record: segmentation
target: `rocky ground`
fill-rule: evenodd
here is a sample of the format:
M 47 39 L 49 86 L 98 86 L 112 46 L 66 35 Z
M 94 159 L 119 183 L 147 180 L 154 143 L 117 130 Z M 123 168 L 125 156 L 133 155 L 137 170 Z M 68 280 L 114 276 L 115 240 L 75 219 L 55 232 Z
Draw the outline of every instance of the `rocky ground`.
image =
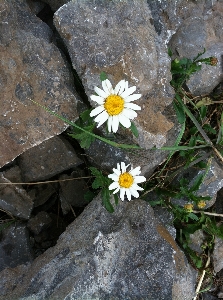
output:
M 0 135 L 1 144 L 0 163 L 0 299 L 8 300 L 19 299 L 108 299 L 193 300 L 198 274 L 175 241 L 176 231 L 173 225 L 173 215 L 161 206 L 153 208 L 148 204 L 153 195 L 148 194 L 148 201 L 138 200 L 120 202 L 113 214 L 108 213 L 102 204 L 101 194 L 94 195 L 91 187 L 92 179 L 89 166 L 95 166 L 107 174 L 121 161 L 141 166 L 143 175 L 148 178 L 167 156 L 168 152 L 150 150 L 154 147 L 173 145 L 180 129 L 171 104 L 175 93 L 169 83 L 171 79 L 170 64 L 167 48 L 171 47 L 174 57 L 194 57 L 206 47 L 206 56 L 216 56 L 220 63 L 215 67 L 206 66 L 194 75 L 187 84 L 188 89 L 193 95 L 208 94 L 222 81 L 223 23 L 223 1 L 202 1 L 165 0 L 161 1 L 131 0 L 127 1 L 55 0 L 36 1 L 32 0 L 2 0 L 0 4 L 0 84 L 1 88 Z M 135 122 L 139 133 L 139 138 L 133 137 L 128 130 L 121 130 L 117 138 L 119 142 L 137 143 L 143 148 L 142 152 L 121 150 L 97 140 L 87 150 L 83 150 L 78 143 L 67 135 L 70 131 L 68 125 L 38 106 L 34 101 L 75 122 L 81 112 L 94 103 L 89 98 L 95 85 L 100 86 L 100 74 L 103 70 L 114 84 L 124 78 L 137 87 L 142 96 L 138 102 L 142 109 Z M 199 193 L 211 195 L 212 199 L 209 204 L 213 206 L 218 214 L 222 214 L 223 173 L 221 164 L 215 159 Z M 213 272 L 216 276 L 215 281 L 201 299 L 211 300 L 223 298 L 222 272 L 223 268 L 223 241 L 216 238 L 212 258 Z M 193 247 L 199 251 L 202 235 L 194 237 Z M 192 174 L 191 180 L 199 175 Z

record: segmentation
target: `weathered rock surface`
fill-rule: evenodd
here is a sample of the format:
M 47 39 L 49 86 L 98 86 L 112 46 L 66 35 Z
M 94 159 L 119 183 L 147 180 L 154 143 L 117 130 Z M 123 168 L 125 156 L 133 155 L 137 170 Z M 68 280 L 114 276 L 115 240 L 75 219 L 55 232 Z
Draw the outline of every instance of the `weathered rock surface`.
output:
M 182 5 L 184 1 L 176 1 L 176 11 L 182 10 L 181 15 L 185 17 L 180 23 L 180 25 L 171 39 L 170 46 L 176 56 L 182 57 L 193 58 L 197 56 L 197 54 L 203 52 L 204 47 L 206 49 L 206 53 L 201 57 L 208 57 L 213 56 L 217 57 L 219 62 L 217 66 L 213 67 L 209 66 L 202 66 L 202 70 L 193 75 L 187 84 L 191 92 L 195 95 L 205 94 L 209 93 L 220 83 L 222 76 L 221 58 L 223 45 L 222 42 L 223 14 L 223 5 L 222 1 L 203 1 L 205 0 L 187 5 L 183 9 Z
M 210 167 L 204 179 L 199 188 L 195 193 L 199 196 L 208 196 L 212 198 L 206 202 L 206 204 L 205 209 L 210 207 L 215 203 L 216 199 L 217 192 L 223 187 L 223 172 L 222 168 L 218 163 L 215 158 L 212 158 L 210 162 Z M 184 178 L 188 180 L 188 187 L 192 187 L 198 177 L 205 174 L 206 170 L 198 170 L 195 168 L 191 167 L 181 174 L 178 177 L 175 183 L 175 184 L 179 184 L 180 179 Z M 187 203 L 191 201 L 185 198 L 180 198 L 182 199 L 174 199 L 173 202 L 179 205 L 183 206 Z
M 65 175 L 65 174 L 60 176 L 60 190 L 59 194 L 61 203 L 61 207 L 64 215 L 65 214 L 67 213 L 71 210 L 71 206 L 80 207 L 86 206 L 88 203 L 84 196 L 85 194 L 89 189 L 88 185 L 87 184 L 84 179 L 80 179 L 84 176 L 83 172 L 73 171 L 75 172 L 72 172 L 71 176 Z M 62 181 L 66 179 L 71 179 L 74 178 L 78 178 L 70 181 Z
M 104 70 L 113 84 L 124 78 L 129 81 L 130 85 L 137 85 L 137 92 L 142 93 L 142 97 L 137 103 L 143 107 L 134 121 L 139 131 L 139 137 L 134 139 L 128 129 L 120 132 L 119 142 L 137 143 L 147 151 L 138 153 L 116 151 L 120 157 L 126 157 L 135 165 L 141 165 L 144 173 L 150 172 L 163 161 L 168 154 L 167 152 L 157 152 L 148 150 L 155 146 L 160 147 L 166 143 L 173 144 L 176 138 L 179 128 L 173 126 L 174 119 L 173 112 L 167 109 L 173 98 L 173 92 L 169 84 L 171 79 L 170 70 L 170 60 L 167 54 L 167 47 L 163 40 L 158 38 L 154 27 L 151 23 L 151 14 L 146 1 L 131 0 L 119 2 L 115 1 L 99 1 L 95 3 L 91 1 L 72 1 L 60 8 L 54 15 L 54 23 L 68 49 L 73 65 L 82 81 L 88 96 L 92 94 L 94 86 L 101 86 L 99 75 Z M 106 162 L 106 154 L 101 161 Z M 89 154 L 94 153 L 90 148 Z M 92 160 L 96 159 L 94 154 Z
M 30 245 L 29 240 L 29 236 L 28 231 L 25 224 L 14 223 L 9 226 L 9 227 L 1 231 L 0 240 L 0 271 L 8 267 L 11 268 L 17 267 L 19 265 L 28 263 L 33 261 L 33 254 Z
M 22 219 L 29 219 L 33 206 L 33 201 L 32 199 L 22 187 L 20 186 L 13 185 L 11 181 L 4 177 L 3 173 L 0 173 L 0 208 L 13 215 Z
M 44 8 L 46 4 L 41 1 L 26 0 L 26 1 L 30 8 L 32 12 L 36 15 Z
M 115 84 L 120 80 L 124 78 L 130 82 L 130 85 L 136 85 L 138 92 L 142 93 L 142 99 L 136 102 L 143 107 L 135 121 L 139 131 L 138 143 L 144 148 L 149 149 L 155 146 L 161 147 L 166 141 L 166 133 L 174 126 L 162 113 L 166 107 L 171 103 L 173 94 L 169 84 L 170 78 L 169 65 L 170 61 L 167 55 L 165 44 L 156 41 L 156 33 L 153 26 L 150 22 L 151 14 L 148 8 L 146 1 L 140 1 L 132 0 L 119 2 L 115 1 L 99 1 L 95 3 L 91 1 L 73 1 L 66 4 L 57 11 L 54 16 L 54 23 L 67 46 L 73 65 L 81 78 L 88 96 L 93 93 L 93 87 L 102 85 L 98 76 L 103 70 L 107 73 L 110 80 Z
M 60 8 L 62 6 L 67 3 L 71 1 L 72 0 L 43 0 L 43 2 L 48 4 L 54 12 Z
M 37 235 L 43 230 L 49 226 L 52 221 L 52 220 L 47 212 L 43 211 L 40 211 L 36 216 L 32 218 L 28 221 L 27 226 L 33 233 Z
M 220 272 L 223 268 L 223 240 L 217 237 L 215 237 L 215 242 L 214 249 L 212 255 L 214 269 L 215 273 L 216 273 Z
M 72 120 L 77 119 L 77 113 L 76 109 L 78 97 L 73 87 L 73 78 L 65 60 L 56 46 L 51 42 L 52 36 L 52 32 L 50 28 L 32 13 L 28 5 L 25 0 L 2 0 L 0 4 L 0 17 L 1 21 L 0 34 L 0 84 L 1 90 L 0 103 L 1 107 L 0 118 L 0 124 L 1 128 L 0 135 L 1 146 L 0 163 L 0 167 L 11 161 L 26 150 L 34 146 L 39 144 L 43 141 L 62 132 L 68 126 L 31 101 L 30 99 L 48 107 L 55 112 Z
M 82 162 L 77 156 L 73 148 L 68 141 L 61 137 L 57 136 L 45 141 L 39 145 L 28 150 L 19 157 L 18 161 L 22 174 L 24 182 L 36 181 L 40 180 L 44 180 L 54 176 L 64 171 L 77 166 L 81 164 Z
M 196 73 L 192 76 L 190 80 L 188 80 L 187 85 L 190 91 L 195 95 L 200 95 L 209 94 L 220 82 L 222 75 L 222 68 L 221 63 L 222 55 L 223 43 L 215 43 L 214 45 L 210 46 L 206 52 L 201 57 L 201 58 L 212 57 L 216 57 L 218 61 L 217 65 L 216 66 L 204 65 L 202 66 L 202 70 Z
M 48 250 L 24 270 L 21 266 L 16 269 L 6 269 L 0 273 L 0 299 L 28 299 L 32 296 L 36 299 L 117 299 L 180 300 L 191 300 L 194 292 L 194 273 L 187 263 L 183 254 L 168 231 L 154 217 L 152 208 L 144 201 L 140 200 L 120 203 L 113 214 L 109 214 L 102 206 L 100 196 L 93 200 L 84 211 L 67 229 L 61 236 L 56 246 Z M 23 280 L 17 284 L 23 273 Z

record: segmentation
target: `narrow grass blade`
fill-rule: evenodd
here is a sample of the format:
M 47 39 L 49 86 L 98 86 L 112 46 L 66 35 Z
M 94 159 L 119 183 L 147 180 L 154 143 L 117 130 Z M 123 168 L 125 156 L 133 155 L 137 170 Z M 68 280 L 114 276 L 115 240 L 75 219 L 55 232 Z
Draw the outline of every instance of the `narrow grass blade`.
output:
M 185 130 L 185 121 L 182 125 L 181 131 L 180 132 L 174 144 L 174 147 L 178 146 L 181 140 Z M 166 166 L 170 160 L 172 156 L 173 156 L 176 151 L 174 150 L 175 151 L 171 151 L 163 167 L 159 173 L 158 176 L 161 174 L 166 167 Z

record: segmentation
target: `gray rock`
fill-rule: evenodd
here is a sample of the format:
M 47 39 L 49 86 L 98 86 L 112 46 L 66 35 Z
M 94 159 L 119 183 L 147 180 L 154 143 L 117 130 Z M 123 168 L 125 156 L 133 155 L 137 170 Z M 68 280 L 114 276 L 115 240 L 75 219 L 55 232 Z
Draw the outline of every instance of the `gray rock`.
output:
M 219 298 L 214 296 L 209 293 L 202 293 L 203 300 L 218 300 Z
M 206 202 L 205 210 L 206 209 L 210 207 L 215 203 L 216 199 L 217 192 L 223 187 L 223 172 L 222 168 L 217 162 L 214 157 L 213 159 L 212 157 L 210 167 L 203 181 L 198 190 L 198 191 L 194 193 L 200 196 L 208 196 L 212 198 Z M 188 184 L 189 187 L 192 187 L 194 183 L 198 176 L 202 175 L 200 174 L 205 174 L 206 170 L 199 170 L 195 168 L 191 167 L 181 174 L 178 177 L 175 183 L 175 184 L 179 184 L 180 179 L 183 178 L 188 179 L 189 183 Z M 181 199 L 173 199 L 172 201 L 177 204 L 183 206 L 187 203 L 190 202 L 188 199 L 183 198 Z
M 95 2 L 89 1 L 72 1 L 60 8 L 54 15 L 54 23 L 65 43 L 69 52 L 73 66 L 82 80 L 86 92 L 88 96 L 92 95 L 94 86 L 101 86 L 99 75 L 104 70 L 113 84 L 124 78 L 129 81 L 130 85 L 137 85 L 137 92 L 142 93 L 142 98 L 136 102 L 143 107 L 134 121 L 139 132 L 139 138 L 134 138 L 129 130 L 120 130 L 120 134 L 117 138 L 118 142 L 137 143 L 146 150 L 138 152 L 117 150 L 116 155 L 131 162 L 134 166 L 141 165 L 144 173 L 151 173 L 167 156 L 169 152 L 152 151 L 147 150 L 155 146 L 160 147 L 166 143 L 173 145 L 180 128 L 174 125 L 173 111 L 167 107 L 173 99 L 173 92 L 169 84 L 171 79 L 170 68 L 170 60 L 167 54 L 167 47 L 163 40 L 157 36 L 154 27 L 151 23 L 151 13 L 145 0 L 141 1 L 134 0 L 121 2 L 113 1 L 100 1 Z M 109 167 L 105 156 L 115 149 L 107 145 L 108 150 L 102 159 L 101 167 Z M 93 160 L 97 160 L 94 149 L 99 149 L 100 142 L 87 152 Z
M 175 56 L 180 57 L 194 58 L 199 53 L 203 52 L 204 47 L 206 49 L 206 53 L 201 57 L 217 57 L 219 62 L 215 67 L 202 65 L 202 70 L 193 75 L 187 83 L 187 85 L 191 93 L 195 95 L 206 94 L 210 93 L 213 89 L 215 87 L 220 83 L 222 75 L 221 61 L 222 49 L 223 46 L 222 41 L 222 33 L 221 35 L 223 24 L 223 3 L 215 1 L 200 1 L 196 4 L 197 8 L 192 6 L 188 10 L 191 14 L 185 13 L 185 19 L 180 22 L 180 26 L 171 39 L 170 44 L 170 48 L 172 49 Z M 202 5 L 204 9 L 200 9 Z
M 155 217 L 159 220 L 171 235 L 174 238 L 172 239 L 176 239 L 176 230 L 174 226 L 173 225 L 174 218 L 173 214 L 164 207 L 156 206 L 153 208 Z
M 123 150 L 119 148 L 114 147 L 97 139 L 93 142 L 89 148 L 85 150 L 87 157 L 92 165 L 100 168 L 101 169 L 111 172 L 113 168 L 117 166 L 117 163 L 124 162 L 125 162 L 126 165 L 130 163 L 130 159 L 128 153 L 127 153 Z
M 0 299 L 29 299 L 33 298 L 40 299 L 137 299 L 159 300 L 191 300 L 194 295 L 194 272 L 187 263 L 184 255 L 166 229 L 155 219 L 152 208 L 144 201 L 140 200 L 120 203 L 113 214 L 109 214 L 102 206 L 100 195 L 87 206 L 84 211 L 66 230 L 60 237 L 56 246 L 48 250 L 34 261 L 30 268 L 20 271 L 15 276 L 15 271 L 7 269 L 0 274 Z M 23 281 L 16 284 L 21 276 L 21 272 L 23 272 Z M 11 282 L 14 282 L 13 288 Z
M 223 214 L 223 204 L 222 206 L 223 202 L 223 188 L 222 188 L 218 191 L 215 204 L 215 209 L 216 213 L 221 214 Z
M 33 200 L 21 186 L 17 186 L 12 184 L 8 179 L 4 177 L 2 173 L 0 173 L 0 183 L 1 181 L 0 190 L 0 208 L 5 211 L 14 216 L 24 219 L 29 219 L 33 206 Z
M 215 237 L 215 241 L 214 248 L 212 255 L 213 265 L 215 273 L 216 273 L 220 272 L 223 268 L 223 240 L 217 237 Z
M 61 137 L 55 136 L 39 145 L 28 150 L 25 153 L 21 154 L 18 160 L 18 163 L 22 172 L 22 175 L 24 182 L 44 180 L 54 176 L 64 171 L 77 166 L 81 164 L 82 162 L 77 156 L 73 148 L 68 141 Z
M 12 167 L 3 172 L 4 177 L 11 181 L 11 182 L 16 183 L 22 183 L 22 179 L 21 172 L 20 168 L 16 165 Z
M 216 57 L 218 60 L 217 66 L 203 65 L 201 71 L 197 72 L 191 77 L 187 83 L 187 85 L 190 91 L 195 95 L 202 95 L 210 93 L 219 83 L 222 75 L 222 68 L 221 63 L 222 55 L 223 43 L 216 43 L 208 48 L 204 55 L 201 56 L 201 58 L 212 57 Z
M 0 4 L 2 8 L 0 15 L 1 20 L 0 37 L 0 50 L 1 54 L 0 63 L 0 78 L 1 96 L 0 103 L 1 107 L 0 118 L 0 123 L 1 129 L 0 136 L 1 144 L 0 167 L 11 161 L 26 150 L 53 136 L 57 135 L 67 128 L 67 124 L 65 124 L 29 100 L 33 100 L 45 106 L 71 120 L 76 120 L 78 115 L 76 109 L 78 98 L 73 86 L 73 77 L 64 58 L 57 47 L 51 42 L 52 36 L 52 31 L 48 26 L 33 14 L 25 0 L 14 0 L 10 1 L 4 0 Z
M 154 146 L 161 147 L 166 141 L 167 132 L 173 127 L 173 123 L 166 118 L 162 113 L 167 106 L 172 102 L 173 91 L 170 87 L 169 82 L 171 77 L 169 69 L 170 61 L 167 55 L 167 49 L 164 43 L 156 40 L 156 34 L 154 28 L 150 22 L 151 14 L 148 8 L 146 1 L 140 1 L 135 0 L 119 2 L 115 1 L 100 1 L 95 2 L 89 1 L 73 1 L 66 4 L 57 11 L 54 16 L 54 23 L 65 43 L 68 49 L 73 65 L 82 80 L 86 92 L 88 96 L 92 94 L 94 86 L 102 86 L 98 75 L 104 70 L 113 84 L 124 78 L 128 80 L 131 85 L 137 85 L 137 92 L 142 93 L 142 98 L 136 102 L 142 107 L 135 122 L 139 132 L 139 138 L 134 140 L 143 148 L 150 149 Z
M 52 220 L 47 212 L 43 211 L 40 211 L 36 216 L 32 218 L 28 221 L 27 226 L 33 233 L 37 235 L 42 231 L 48 227 L 49 227 L 50 224 Z
M 26 1 L 30 8 L 32 12 L 36 15 L 44 8 L 46 4 L 41 1 L 26 0 Z
M 43 0 L 43 2 L 48 4 L 54 12 L 56 11 L 62 6 L 67 3 L 71 1 L 72 0 Z
M 14 223 L 16 224 L 11 224 L 8 228 L 1 230 L 0 237 L 0 271 L 6 268 L 13 268 L 19 265 L 25 264 L 33 261 L 33 254 L 30 245 L 28 231 L 25 224 Z
M 34 204 L 34 208 L 40 206 L 44 204 L 50 199 L 53 194 L 57 193 L 57 189 L 58 185 L 57 183 L 50 183 L 46 184 L 40 184 L 36 185 L 29 190 L 28 193 L 33 200 Z
M 82 207 L 88 204 L 88 201 L 84 198 L 85 193 L 89 190 L 88 186 L 84 179 L 80 178 L 84 176 L 83 172 L 74 171 L 70 176 L 64 174 L 60 176 L 60 180 L 68 179 L 77 178 L 76 180 L 66 181 L 60 181 L 60 190 L 59 195 L 61 203 L 61 207 L 63 212 L 63 214 L 67 214 L 71 209 L 72 206 L 78 207 Z
M 204 251 L 203 250 L 201 247 L 205 240 L 205 235 L 204 233 L 201 229 L 194 232 L 194 233 L 189 235 L 189 237 L 190 235 L 189 240 L 190 238 L 188 246 L 193 250 L 200 254 Z

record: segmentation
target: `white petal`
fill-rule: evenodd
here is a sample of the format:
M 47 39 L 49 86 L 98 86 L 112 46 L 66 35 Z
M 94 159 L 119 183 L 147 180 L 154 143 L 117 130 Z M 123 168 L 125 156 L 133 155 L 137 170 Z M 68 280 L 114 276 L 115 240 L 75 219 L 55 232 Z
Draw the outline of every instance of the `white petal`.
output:
M 122 115 L 124 115 L 130 119 L 135 119 L 133 118 L 137 117 L 137 113 L 133 110 L 128 108 L 124 108 L 122 112 Z
M 113 183 L 109 185 L 109 190 L 113 190 L 121 187 L 119 186 L 118 182 L 113 182 Z
M 109 179 L 110 177 L 113 181 L 117 181 L 117 183 L 119 179 L 119 175 L 118 175 L 114 173 L 113 174 L 109 174 L 108 177 Z
M 119 125 L 119 120 L 118 115 L 114 115 L 113 117 L 112 126 L 112 130 L 115 134 L 117 132 Z
M 134 188 L 130 187 L 129 189 L 132 195 L 137 198 L 139 197 L 139 194 Z
M 126 194 L 129 201 L 131 200 L 131 193 L 129 189 L 126 189 Z
M 125 88 L 125 80 L 122 80 L 116 85 L 115 90 L 115 94 L 120 95 L 122 92 L 123 94 L 123 92 Z
M 117 163 L 117 170 L 120 171 L 121 169 L 120 170 L 120 165 L 121 164 Z
M 128 88 L 128 81 L 126 81 L 125 84 L 125 90 L 129 89 Z
M 113 194 L 117 193 L 120 189 L 120 187 L 118 187 L 114 192 L 113 190 Z
M 126 189 L 124 188 L 120 188 L 120 196 L 121 200 L 125 201 L 124 200 L 125 192 Z
M 107 79 L 106 78 L 105 82 L 107 86 L 108 90 L 110 93 L 110 94 L 114 94 L 114 92 L 111 82 Z
M 135 110 L 141 110 L 141 107 L 140 106 L 133 103 L 125 103 L 124 107 L 125 106 L 127 108 L 129 108 Z
M 103 105 L 101 106 L 99 106 L 94 109 L 91 111 L 90 116 L 93 117 L 99 114 L 104 110 L 105 110 Z
M 136 90 L 136 86 L 132 86 L 134 87 L 131 87 L 126 90 L 121 94 L 119 95 L 123 98 L 124 98 L 130 95 Z
M 108 127 L 108 131 L 111 132 L 112 128 L 113 116 L 109 116 L 108 119 L 108 124 L 107 122 Z
M 113 172 L 119 176 L 120 176 L 121 172 L 120 170 L 113 168 Z
M 106 97 L 107 99 L 108 94 L 106 92 L 99 88 L 95 86 L 94 89 L 97 94 L 101 97 L 105 99 Z
M 102 105 L 104 102 L 104 98 L 100 97 L 101 96 L 92 95 L 90 96 L 91 100 L 92 100 L 96 102 L 100 105 Z
M 135 189 L 136 190 L 141 190 L 139 191 L 145 190 L 143 188 L 139 186 L 135 183 L 133 183 L 131 187 Z
M 140 98 L 141 98 L 141 94 L 132 94 L 134 95 L 130 95 L 126 97 L 125 97 L 124 101 L 125 99 L 125 102 L 129 102 L 137 100 Z
M 131 170 L 130 171 L 129 173 L 133 176 L 138 175 L 141 173 L 141 167 L 139 166 Z
M 107 122 L 107 120 L 109 116 L 107 112 L 105 111 L 102 112 L 102 113 L 97 116 L 94 120 L 94 121 L 98 123 L 97 127 L 101 126 L 106 120 Z
M 131 121 L 130 123 L 129 117 L 128 119 L 125 115 L 121 114 L 119 116 L 119 121 L 125 128 L 129 128 L 131 125 Z
M 127 167 L 124 162 L 121 162 L 121 167 L 122 173 L 125 173 L 126 171 L 126 167 Z
M 135 176 L 134 179 L 134 183 L 139 183 L 147 181 L 145 180 L 147 179 L 143 176 Z
M 102 85 L 103 89 L 107 95 L 107 96 L 114 93 L 113 92 L 112 86 L 109 80 L 107 79 L 103 81 L 102 80 Z

